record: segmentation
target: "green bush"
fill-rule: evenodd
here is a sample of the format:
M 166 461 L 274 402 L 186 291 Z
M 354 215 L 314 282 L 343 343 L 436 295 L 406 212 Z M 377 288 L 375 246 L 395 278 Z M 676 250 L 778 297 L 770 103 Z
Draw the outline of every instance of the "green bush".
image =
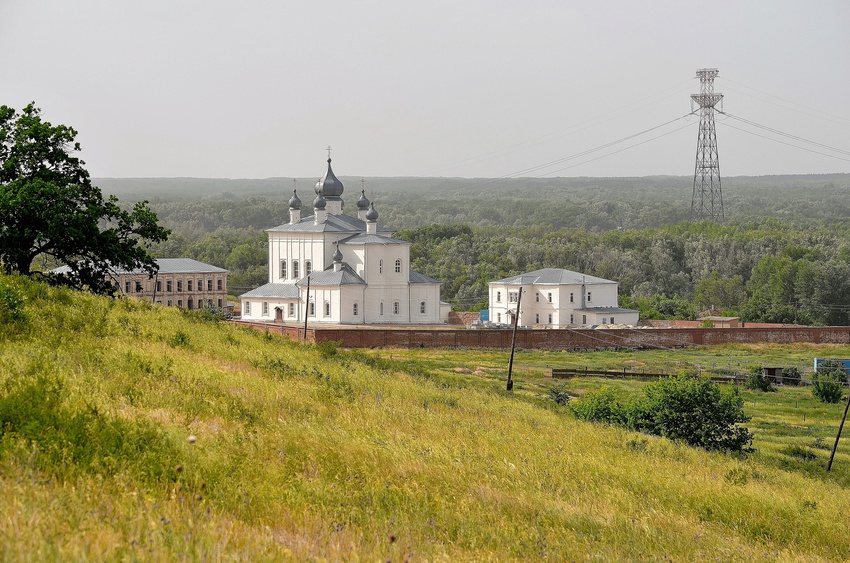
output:
M 644 396 L 634 401 L 628 406 L 626 425 L 631 429 L 676 440 L 711 451 L 745 452 L 751 450 L 752 435 L 747 428 L 737 425 L 751 420 L 743 411 L 743 400 L 737 387 L 731 386 L 723 390 L 709 379 L 687 375 L 659 381 L 644 388 Z
M 745 389 L 767 392 L 777 391 L 772 382 L 764 375 L 762 366 L 751 366 L 749 370 L 748 375 L 744 383 Z
M 25 321 L 25 315 L 23 309 L 24 300 L 21 294 L 13 287 L 3 282 L 0 282 L 0 324 Z
M 783 368 L 782 375 L 782 383 L 785 385 L 796 386 L 800 385 L 801 378 L 800 373 L 798 368 L 794 367 Z
M 844 384 L 848 378 L 843 364 L 834 360 L 825 360 L 818 366 L 818 370 L 812 375 L 812 394 L 823 403 L 836 403 L 840 401 L 842 397 Z
M 549 388 L 548 393 L 549 398 L 559 405 L 567 405 L 570 401 L 572 397 L 568 392 L 566 383 L 560 383 Z
M 710 451 L 749 452 L 753 436 L 748 429 L 738 425 L 751 420 L 743 411 L 743 400 L 737 388 L 733 386 L 723 389 L 709 379 L 681 373 L 678 377 L 666 379 L 647 385 L 642 396 L 625 403 L 619 402 L 613 390 L 606 388 L 594 393 L 589 393 L 581 400 L 570 405 L 577 418 L 589 421 L 617 424 L 633 430 L 684 442 Z
M 601 422 L 613 424 L 621 424 L 623 420 L 623 405 L 618 401 L 614 388 L 603 388 L 598 391 L 587 393 L 581 400 L 570 403 L 570 407 L 576 417 L 582 420 L 593 422 Z

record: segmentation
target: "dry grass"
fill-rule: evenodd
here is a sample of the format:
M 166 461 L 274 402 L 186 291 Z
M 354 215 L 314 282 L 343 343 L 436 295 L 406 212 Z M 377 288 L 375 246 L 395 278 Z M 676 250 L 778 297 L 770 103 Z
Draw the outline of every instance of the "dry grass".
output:
M 27 299 L 25 325 L 5 327 L 0 344 L 0 397 L 8 397 L 18 383 L 42 375 L 62 382 L 58 414 L 86 413 L 105 427 L 119 420 L 129 429 L 154 427 L 164 443 L 144 461 L 109 442 L 91 456 L 51 457 L 51 450 L 77 452 L 66 444 L 41 442 L 13 429 L 5 429 L 0 444 L 0 560 L 172 560 L 176 559 L 299 560 L 631 560 L 822 561 L 850 559 L 844 535 L 850 523 L 845 507 L 847 470 L 832 478 L 754 457 L 742 460 L 695 450 L 663 440 L 580 422 L 542 396 L 549 382 L 531 369 L 513 394 L 505 393 L 499 359 L 477 350 L 464 365 L 453 360 L 452 351 L 436 351 L 434 358 L 414 358 L 399 350 L 393 363 L 377 355 L 301 345 L 160 308 L 77 295 L 7 278 Z M 74 439 L 81 448 L 99 436 L 94 425 Z M 169 469 L 161 475 L 145 471 L 161 465 Z M 850 465 L 850 456 L 843 450 L 840 466 Z

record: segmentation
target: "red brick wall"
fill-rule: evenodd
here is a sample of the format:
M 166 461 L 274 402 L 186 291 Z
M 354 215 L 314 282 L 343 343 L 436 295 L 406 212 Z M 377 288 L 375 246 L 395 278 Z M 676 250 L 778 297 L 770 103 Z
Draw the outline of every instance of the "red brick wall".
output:
M 552 329 L 548 330 L 518 329 L 516 336 L 516 347 L 527 349 L 590 349 L 680 347 L 695 345 L 715 345 L 733 343 L 823 343 L 850 344 L 850 327 L 792 327 L 744 328 L 619 329 Z M 341 342 L 344 347 L 433 347 L 508 348 L 511 342 L 511 329 L 468 330 L 458 329 L 436 329 L 432 330 L 369 328 L 350 329 L 311 327 L 307 329 L 307 342 Z M 262 331 L 283 335 L 293 340 L 304 340 L 304 327 L 284 326 L 263 322 L 231 321 L 235 324 L 252 327 Z

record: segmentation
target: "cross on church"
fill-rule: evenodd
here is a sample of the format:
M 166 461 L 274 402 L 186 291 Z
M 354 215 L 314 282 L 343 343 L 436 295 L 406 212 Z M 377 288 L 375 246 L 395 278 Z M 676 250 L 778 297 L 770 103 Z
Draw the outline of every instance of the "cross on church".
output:
M 329 145 L 326 150 L 328 151 L 328 158 L 330 161 L 331 157 L 331 151 L 332 149 L 330 145 Z

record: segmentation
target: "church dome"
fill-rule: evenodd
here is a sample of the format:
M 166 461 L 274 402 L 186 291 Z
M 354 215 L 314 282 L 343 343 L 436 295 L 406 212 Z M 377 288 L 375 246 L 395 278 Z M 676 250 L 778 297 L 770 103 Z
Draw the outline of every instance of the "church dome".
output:
M 342 262 L 343 258 L 343 254 L 341 252 L 339 248 L 339 244 L 337 244 L 336 249 L 333 255 L 332 256 L 333 261 L 336 262 Z
M 358 210 L 364 210 L 368 209 L 370 205 L 370 201 L 366 198 L 365 194 L 365 190 L 362 189 L 360 197 L 357 201 L 356 204 Z
M 316 184 L 316 192 L 319 193 L 320 191 L 325 198 L 338 199 L 340 198 L 344 190 L 343 184 L 334 174 L 331 167 L 331 158 L 327 158 L 328 166 L 326 173 Z
M 297 210 L 301 208 L 302 203 L 300 199 L 297 195 L 297 191 L 293 189 L 293 195 L 289 201 L 289 209 Z
M 372 222 L 376 222 L 379 216 L 378 212 L 374 207 L 374 203 L 371 203 L 368 211 L 365 216 L 368 221 Z
M 325 209 L 327 204 L 326 200 L 321 192 L 319 192 L 313 203 L 314 209 L 323 210 Z

